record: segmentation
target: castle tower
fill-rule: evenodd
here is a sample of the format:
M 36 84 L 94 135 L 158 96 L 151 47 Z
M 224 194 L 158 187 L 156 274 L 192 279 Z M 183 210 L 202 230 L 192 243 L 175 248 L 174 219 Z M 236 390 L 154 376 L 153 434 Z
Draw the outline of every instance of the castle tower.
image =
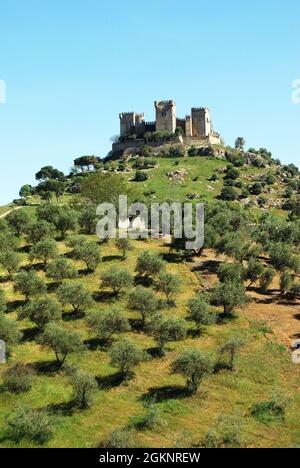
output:
M 211 118 L 209 109 L 205 108 L 192 108 L 192 131 L 193 137 L 203 138 L 204 139 L 208 137 L 213 133 L 212 126 Z
M 154 105 L 156 110 L 156 131 L 167 131 L 171 133 L 174 133 L 176 129 L 176 102 L 172 101 L 155 101 Z
M 193 133 L 192 132 L 192 120 L 191 116 L 187 115 L 185 119 L 185 134 L 187 138 L 192 137 Z
M 132 133 L 141 133 L 144 122 L 144 114 L 138 114 L 134 112 L 126 112 L 128 113 L 123 113 L 119 114 L 120 122 L 120 136 L 124 136 L 128 135 Z

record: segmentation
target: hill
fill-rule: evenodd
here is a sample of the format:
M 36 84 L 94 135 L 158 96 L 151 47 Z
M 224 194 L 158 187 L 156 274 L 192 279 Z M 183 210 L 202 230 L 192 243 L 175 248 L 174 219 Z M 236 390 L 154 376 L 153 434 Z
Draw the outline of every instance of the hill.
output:
M 120 159 L 94 160 L 92 166 L 78 167 L 66 178 L 53 170 L 43 171 L 39 187 L 22 191 L 22 203 L 27 205 L 0 221 L 0 310 L 0 336 L 4 337 L 9 349 L 7 364 L 1 364 L 0 418 L 0 446 L 5 447 L 204 447 L 295 447 L 300 445 L 300 412 L 299 385 L 300 369 L 291 359 L 291 344 L 299 335 L 299 214 L 298 210 L 299 174 L 294 166 L 282 166 L 263 151 L 265 161 L 261 167 L 237 159 L 247 157 L 243 152 L 217 147 L 218 155 L 194 155 L 176 145 L 173 149 L 165 146 L 166 153 L 141 155 L 127 154 Z M 131 240 L 125 255 L 113 239 L 102 242 L 95 236 L 95 202 L 105 196 L 113 199 L 125 189 L 131 197 L 142 196 L 145 201 L 206 201 L 206 243 L 203 251 L 189 254 L 169 239 L 151 240 Z M 192 349 L 207 369 L 196 392 L 191 390 L 191 377 L 173 371 L 175 363 L 187 349 Z M 119 343 L 129 342 L 140 349 L 138 353 L 131 347 L 129 353 L 132 365 L 128 373 L 122 374 Z M 72 338 L 64 366 L 56 357 L 58 337 L 63 336 L 64 346 Z M 81 405 L 84 387 L 92 400 Z M 132 297 L 139 285 L 144 288 L 142 297 Z M 79 284 L 82 288 L 76 303 L 74 286 Z M 30 421 L 30 431 L 24 431 L 24 421 Z M 26 378 L 32 381 L 24 388 Z M 166 296 L 167 285 L 172 294 Z M 194 354 L 193 368 L 197 368 Z

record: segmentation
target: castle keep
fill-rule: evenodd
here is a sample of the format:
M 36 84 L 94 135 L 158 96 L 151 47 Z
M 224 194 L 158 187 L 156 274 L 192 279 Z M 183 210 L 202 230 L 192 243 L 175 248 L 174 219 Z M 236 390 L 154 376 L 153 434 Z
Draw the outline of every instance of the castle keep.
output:
M 147 134 L 158 132 L 162 133 L 167 132 L 171 134 L 178 134 L 179 137 L 189 139 L 197 139 L 212 144 L 216 144 L 220 143 L 220 135 L 214 131 L 209 109 L 201 107 L 197 108 L 192 108 L 191 113 L 184 118 L 177 118 L 176 105 L 175 101 L 171 100 L 169 101 L 154 101 L 156 120 L 153 122 L 147 122 L 143 113 L 138 113 L 132 112 L 120 114 L 120 141 L 114 145 L 116 150 L 121 141 L 124 144 L 126 140 L 131 141 L 135 140 L 136 144 L 140 141 L 144 139 Z

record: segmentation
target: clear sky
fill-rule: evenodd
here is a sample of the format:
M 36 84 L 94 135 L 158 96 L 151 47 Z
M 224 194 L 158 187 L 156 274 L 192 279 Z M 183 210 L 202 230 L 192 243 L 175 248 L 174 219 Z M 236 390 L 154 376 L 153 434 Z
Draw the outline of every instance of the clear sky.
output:
M 64 170 L 70 168 L 75 157 L 87 154 L 106 155 L 110 148 L 110 137 L 119 131 L 119 111 L 145 111 L 147 120 L 154 120 L 153 100 L 158 99 L 174 99 L 177 103 L 178 114 L 184 116 L 193 107 L 206 106 L 211 108 L 215 129 L 220 132 L 228 144 L 233 144 L 235 137 L 245 136 L 248 146 L 265 146 L 284 162 L 293 162 L 300 165 L 300 140 L 299 136 L 300 106 L 292 103 L 292 82 L 300 77 L 300 0 L 215 0 L 211 2 L 200 0 L 152 0 L 148 2 L 132 0 L 0 0 L 0 78 L 6 82 L 6 105 L 0 104 L 0 205 L 18 196 L 20 185 L 34 182 L 34 175 L 41 166 L 50 164 Z

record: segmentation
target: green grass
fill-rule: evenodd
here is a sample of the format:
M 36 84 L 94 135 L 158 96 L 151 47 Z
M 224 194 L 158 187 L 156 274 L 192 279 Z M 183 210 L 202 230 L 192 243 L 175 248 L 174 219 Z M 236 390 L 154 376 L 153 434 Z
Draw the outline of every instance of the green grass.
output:
M 139 421 L 145 413 L 143 399 L 155 396 L 160 423 L 155 429 L 134 430 L 134 445 L 145 447 L 176 447 L 180 441 L 185 445 L 197 444 L 208 430 L 216 426 L 219 415 L 234 415 L 243 421 L 243 437 L 246 446 L 269 447 L 286 447 L 300 445 L 300 425 L 299 368 L 293 365 L 287 352 L 275 335 L 268 333 L 268 329 L 260 323 L 252 321 L 245 312 L 234 321 L 209 327 L 202 336 L 195 338 L 190 336 L 183 342 L 170 344 L 168 354 L 163 358 L 150 359 L 137 366 L 134 379 L 120 385 L 112 384 L 116 369 L 112 368 L 106 350 L 87 348 L 82 354 L 70 356 L 69 362 L 97 377 L 100 385 L 91 408 L 87 410 L 68 410 L 68 403 L 71 398 L 71 389 L 63 372 L 49 373 L 43 371 L 43 364 L 54 360 L 54 353 L 28 338 L 33 325 L 28 321 L 18 322 L 25 333 L 25 338 L 21 344 L 15 347 L 7 365 L 1 366 L 1 374 L 11 362 L 22 361 L 32 366 L 36 372 L 34 386 L 29 393 L 17 396 L 9 393 L 2 388 L 0 394 L 0 447 L 16 447 L 15 443 L 5 438 L 6 418 L 20 403 L 47 410 L 55 417 L 54 436 L 46 446 L 53 447 L 95 447 L 111 430 L 132 426 L 132 421 Z M 246 342 L 237 360 L 237 370 L 233 373 L 223 370 L 206 379 L 198 393 L 190 397 L 183 397 L 181 389 L 186 384 L 180 376 L 172 376 L 169 371 L 172 360 L 186 347 L 194 347 L 210 353 L 216 361 L 219 347 L 232 335 L 239 335 Z M 168 247 L 159 241 L 134 241 L 134 250 L 123 263 L 112 241 L 100 247 L 103 260 L 94 274 L 81 276 L 80 280 L 94 294 L 99 293 L 100 273 L 108 267 L 121 264 L 133 273 L 138 255 L 144 250 L 163 253 L 168 251 Z M 183 286 L 174 308 L 163 310 L 166 316 L 186 317 L 186 303 L 199 287 L 198 277 L 191 271 L 192 263 L 169 263 L 166 268 L 180 276 Z M 284 423 L 279 421 L 274 425 L 267 426 L 250 413 L 256 403 L 270 400 L 273 390 L 278 389 L 290 399 Z M 96 301 L 95 310 L 106 310 L 116 305 L 124 310 L 129 318 L 138 318 L 137 314 L 127 309 L 127 295 L 123 294 L 119 299 Z M 2 283 L 8 299 L 8 317 L 16 319 L 18 310 L 14 301 L 23 301 L 22 296 L 14 294 L 12 282 Z M 86 326 L 85 320 L 68 320 L 69 309 L 65 309 L 64 326 L 79 331 L 85 341 L 93 338 Z M 147 335 L 133 330 L 127 335 L 146 350 L 156 345 L 153 339 Z M 35 445 L 24 440 L 18 446 L 30 447 Z M 60 241 L 60 252 L 65 253 L 69 250 Z M 27 254 L 23 254 L 23 266 L 27 265 Z M 84 265 L 77 261 L 78 270 Z M 5 272 L 0 271 L 0 275 L 5 276 Z

